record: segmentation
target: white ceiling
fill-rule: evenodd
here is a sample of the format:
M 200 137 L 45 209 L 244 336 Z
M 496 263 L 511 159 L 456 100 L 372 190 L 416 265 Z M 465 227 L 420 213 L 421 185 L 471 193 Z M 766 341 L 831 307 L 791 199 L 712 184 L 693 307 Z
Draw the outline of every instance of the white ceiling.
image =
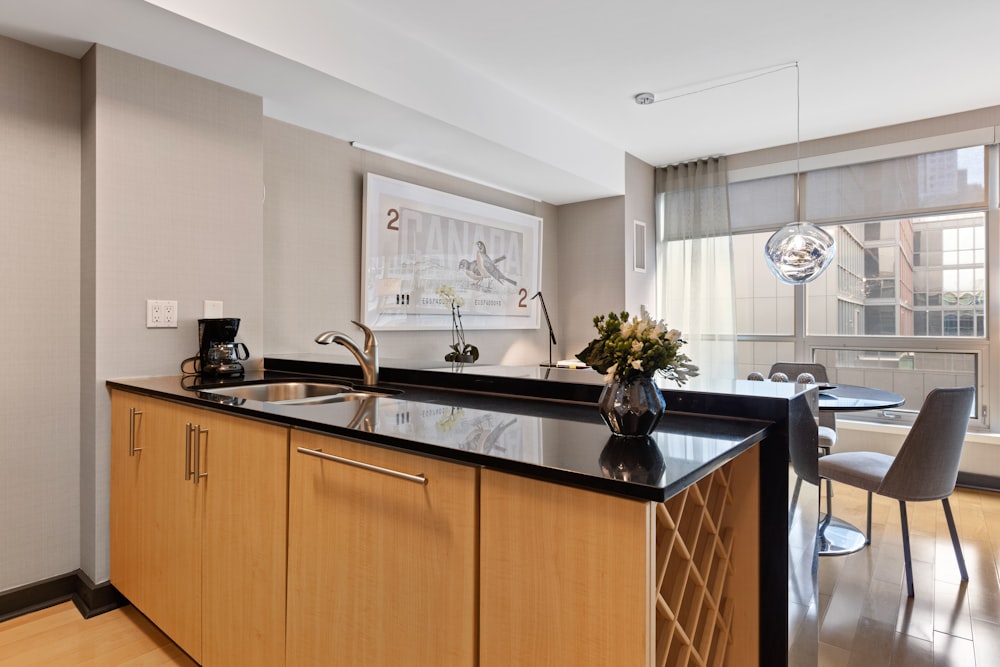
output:
M 262 95 L 266 115 L 375 147 L 426 165 L 557 204 L 619 194 L 624 191 L 624 152 L 655 165 L 792 143 L 796 140 L 796 106 L 800 102 L 801 138 L 805 140 L 1000 104 L 1000 84 L 994 83 L 1000 57 L 990 32 L 1000 26 L 1000 2 L 985 0 L 948 3 L 937 0 L 842 0 L 836 3 L 731 0 L 678 3 L 661 0 L 506 0 L 481 4 L 466 0 L 47 0 L 0 0 L 0 34 L 79 57 L 94 41 Z M 800 65 L 646 106 L 635 105 L 635 93 L 703 89 L 706 84 L 795 62 Z

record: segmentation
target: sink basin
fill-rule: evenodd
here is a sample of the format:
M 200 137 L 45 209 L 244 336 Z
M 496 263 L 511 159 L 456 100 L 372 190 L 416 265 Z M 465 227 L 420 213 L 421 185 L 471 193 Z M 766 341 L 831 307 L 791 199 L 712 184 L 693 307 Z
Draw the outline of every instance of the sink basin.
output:
M 317 404 L 353 400 L 391 395 L 389 393 L 355 389 L 349 385 L 296 381 L 281 381 L 264 383 L 203 388 L 202 392 L 214 395 L 231 397 L 238 399 L 295 405 L 302 404 Z

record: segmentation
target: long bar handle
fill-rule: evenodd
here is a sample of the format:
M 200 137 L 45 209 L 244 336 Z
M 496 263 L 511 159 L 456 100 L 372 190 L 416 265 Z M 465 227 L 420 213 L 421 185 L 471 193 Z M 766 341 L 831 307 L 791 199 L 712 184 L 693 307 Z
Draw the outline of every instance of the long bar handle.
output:
M 200 450 L 201 434 L 208 434 L 208 429 L 200 428 L 200 425 L 195 424 L 191 426 L 191 432 L 193 440 L 193 471 L 192 475 L 194 484 L 198 484 L 200 479 L 208 476 L 208 472 L 200 472 Z
M 134 408 L 129 408 L 129 457 L 134 456 L 136 451 L 142 451 L 142 448 L 135 446 L 135 438 L 136 416 L 141 416 L 143 412 Z
M 185 457 L 184 480 L 189 481 L 192 475 L 191 457 L 192 449 L 192 442 L 191 438 L 192 428 L 192 423 L 187 423 L 185 427 Z
M 401 479 L 423 485 L 426 485 L 428 481 L 423 473 L 415 474 L 406 473 L 370 464 L 325 453 L 320 450 L 314 450 L 298 446 L 297 451 L 298 453 L 351 466 Z

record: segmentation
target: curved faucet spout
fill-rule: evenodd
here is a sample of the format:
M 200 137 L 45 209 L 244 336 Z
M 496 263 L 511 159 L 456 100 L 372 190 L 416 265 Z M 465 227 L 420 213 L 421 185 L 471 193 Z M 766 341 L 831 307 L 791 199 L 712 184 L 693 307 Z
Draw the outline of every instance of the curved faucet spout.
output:
M 316 337 L 315 342 L 325 345 L 332 343 L 340 344 L 349 350 L 355 357 L 361 366 L 365 385 L 373 386 L 378 383 L 379 366 L 378 353 L 378 344 L 374 332 L 368 327 L 356 321 L 351 322 L 364 331 L 365 337 L 363 348 L 358 345 L 351 337 L 338 331 L 326 331 Z

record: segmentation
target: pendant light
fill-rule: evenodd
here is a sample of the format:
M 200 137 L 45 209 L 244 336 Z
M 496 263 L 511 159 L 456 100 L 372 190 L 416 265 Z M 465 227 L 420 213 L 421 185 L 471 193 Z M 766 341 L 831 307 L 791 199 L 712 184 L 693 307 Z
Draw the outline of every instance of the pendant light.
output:
M 769 268 L 778 280 L 787 284 L 803 284 L 816 280 L 833 260 L 835 253 L 835 240 L 829 233 L 812 223 L 802 220 L 800 196 L 800 91 L 799 66 L 796 60 L 796 167 L 794 187 L 795 197 L 795 221 L 784 225 L 769 238 L 764 247 L 765 258 Z

